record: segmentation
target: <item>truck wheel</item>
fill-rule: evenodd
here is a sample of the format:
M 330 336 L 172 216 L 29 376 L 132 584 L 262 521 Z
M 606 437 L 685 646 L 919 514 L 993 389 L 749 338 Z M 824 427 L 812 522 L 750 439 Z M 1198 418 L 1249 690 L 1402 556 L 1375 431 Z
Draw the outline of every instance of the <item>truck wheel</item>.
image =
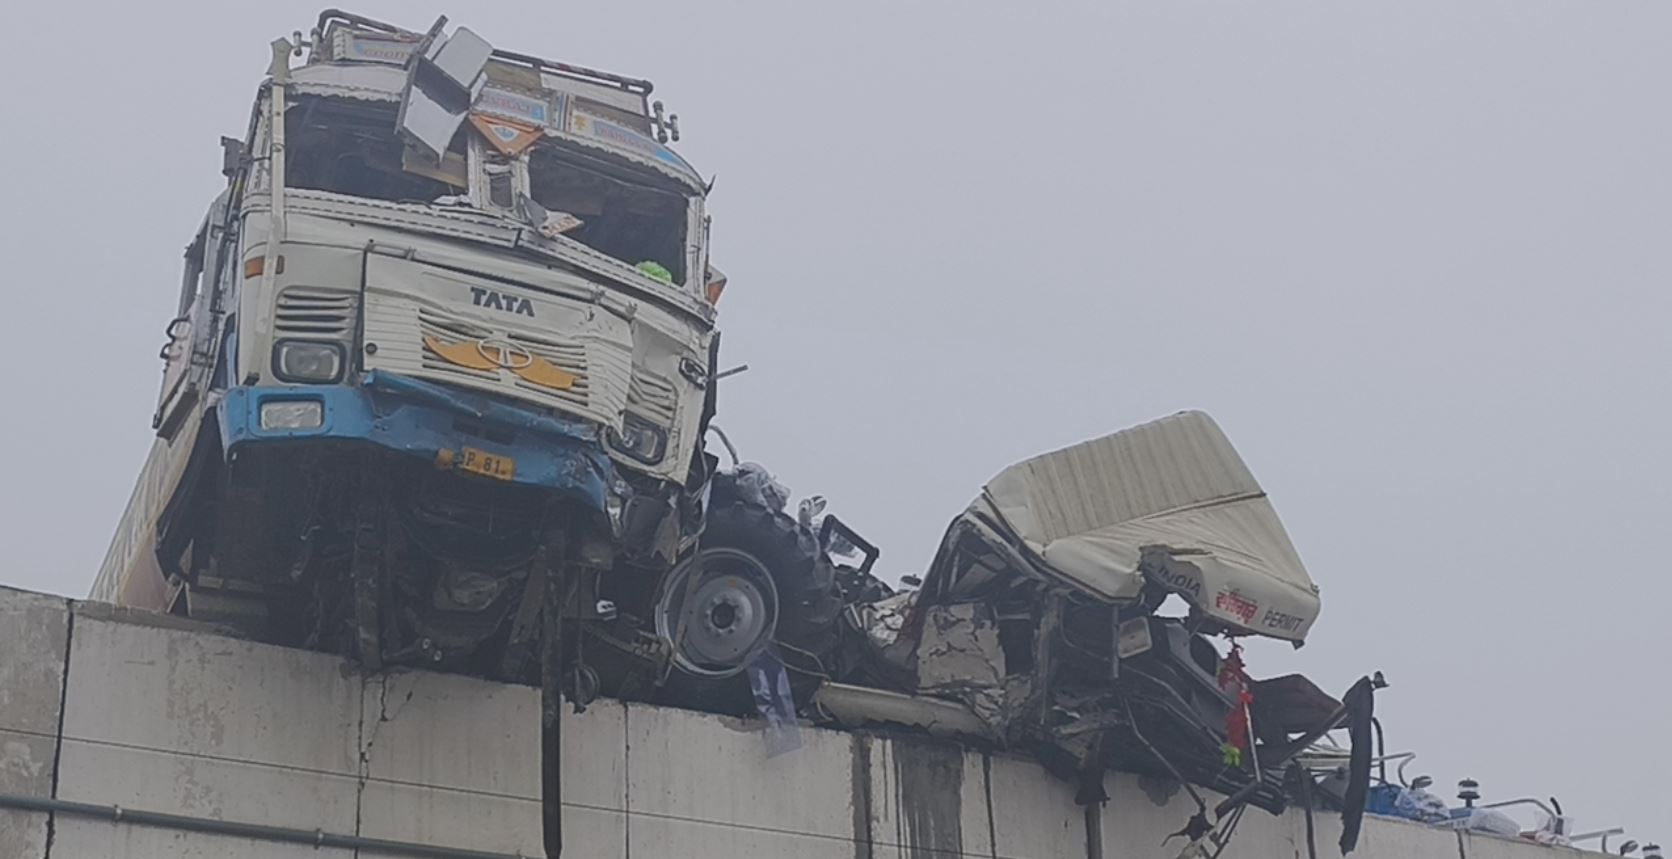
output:
M 810 691 L 820 666 L 834 648 L 840 601 L 835 592 L 833 568 L 812 537 L 787 515 L 732 497 L 717 484 L 698 552 L 679 565 L 664 580 L 655 613 L 658 633 L 674 643 L 675 674 L 666 686 L 673 703 L 747 713 L 752 700 L 745 668 L 773 641 L 779 642 L 799 701 Z

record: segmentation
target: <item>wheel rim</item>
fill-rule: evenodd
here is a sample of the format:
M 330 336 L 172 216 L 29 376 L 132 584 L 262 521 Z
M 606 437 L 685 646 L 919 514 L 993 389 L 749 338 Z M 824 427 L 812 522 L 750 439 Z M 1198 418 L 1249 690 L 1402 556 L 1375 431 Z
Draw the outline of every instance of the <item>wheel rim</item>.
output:
M 725 677 L 740 673 L 771 639 L 776 627 L 778 598 L 769 570 L 750 554 L 730 548 L 705 549 L 675 568 L 665 579 L 656 614 L 657 633 L 673 644 L 673 660 L 682 671 L 699 676 Z

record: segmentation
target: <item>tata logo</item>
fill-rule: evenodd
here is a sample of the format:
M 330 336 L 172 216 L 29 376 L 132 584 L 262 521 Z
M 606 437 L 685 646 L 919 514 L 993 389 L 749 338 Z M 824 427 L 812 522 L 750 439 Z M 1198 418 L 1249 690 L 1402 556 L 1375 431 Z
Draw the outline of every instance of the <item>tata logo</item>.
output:
M 470 287 L 473 305 L 531 317 L 535 316 L 532 304 L 528 299 L 501 293 L 481 287 Z

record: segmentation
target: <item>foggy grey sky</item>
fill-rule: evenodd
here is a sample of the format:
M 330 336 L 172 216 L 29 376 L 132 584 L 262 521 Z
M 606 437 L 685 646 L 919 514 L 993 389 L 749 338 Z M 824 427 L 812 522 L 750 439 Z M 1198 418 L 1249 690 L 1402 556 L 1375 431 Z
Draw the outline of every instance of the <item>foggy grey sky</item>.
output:
M 681 152 L 716 183 L 715 260 L 732 278 L 721 309 L 726 362 L 754 368 L 724 383 L 719 420 L 749 459 L 769 464 L 798 494 L 817 493 L 882 548 L 887 574 L 922 571 L 947 521 L 1007 462 L 1189 407 L 1215 414 L 1272 496 L 1325 599 L 1308 647 L 1253 646 L 1249 666 L 1259 676 L 1303 670 L 1332 692 L 1379 668 L 1393 684 L 1377 702 L 1391 746 L 1420 753 L 1409 774 L 1431 773 L 1446 797 L 1459 777 L 1479 778 L 1489 798 L 1557 795 L 1584 829 L 1624 823 L 1639 840 L 1672 841 L 1672 790 L 1662 772 L 1672 700 L 1667 667 L 1672 580 L 1663 546 L 1672 514 L 1668 321 L 1671 316 L 1672 5 L 1661 3 L 1413 0 L 1397 3 L 532 3 L 373 2 L 352 9 L 420 29 L 442 11 L 501 46 L 653 79 L 686 132 Z M 5 53 L 7 207 L 0 239 L 10 266 L 3 441 L 10 465 L 0 508 L 8 585 L 85 596 L 149 443 L 163 332 L 178 291 L 181 250 L 219 188 L 219 135 L 242 135 L 271 38 L 312 26 L 312 4 L 54 4 L 15 10 Z

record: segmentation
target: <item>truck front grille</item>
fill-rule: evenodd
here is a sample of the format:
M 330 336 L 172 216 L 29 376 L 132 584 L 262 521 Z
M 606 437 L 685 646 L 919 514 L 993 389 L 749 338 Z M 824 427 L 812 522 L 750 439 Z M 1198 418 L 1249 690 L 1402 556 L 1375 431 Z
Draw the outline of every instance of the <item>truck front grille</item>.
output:
M 401 295 L 373 293 L 366 312 L 366 341 L 377 348 L 367 356 L 367 367 L 458 385 L 480 391 L 509 396 L 619 429 L 632 383 L 631 346 L 582 330 L 571 337 L 547 331 L 536 332 L 521 328 L 494 328 L 442 306 Z M 444 343 L 473 343 L 485 340 L 509 342 L 575 376 L 574 384 L 566 389 L 557 389 L 529 382 L 508 369 L 475 369 L 450 362 L 426 345 L 426 336 Z M 660 420 L 666 408 L 646 414 Z
M 293 286 L 282 291 L 277 298 L 274 326 L 279 335 L 312 339 L 344 339 L 352 334 L 355 322 L 356 296 L 353 292 L 306 286 Z

